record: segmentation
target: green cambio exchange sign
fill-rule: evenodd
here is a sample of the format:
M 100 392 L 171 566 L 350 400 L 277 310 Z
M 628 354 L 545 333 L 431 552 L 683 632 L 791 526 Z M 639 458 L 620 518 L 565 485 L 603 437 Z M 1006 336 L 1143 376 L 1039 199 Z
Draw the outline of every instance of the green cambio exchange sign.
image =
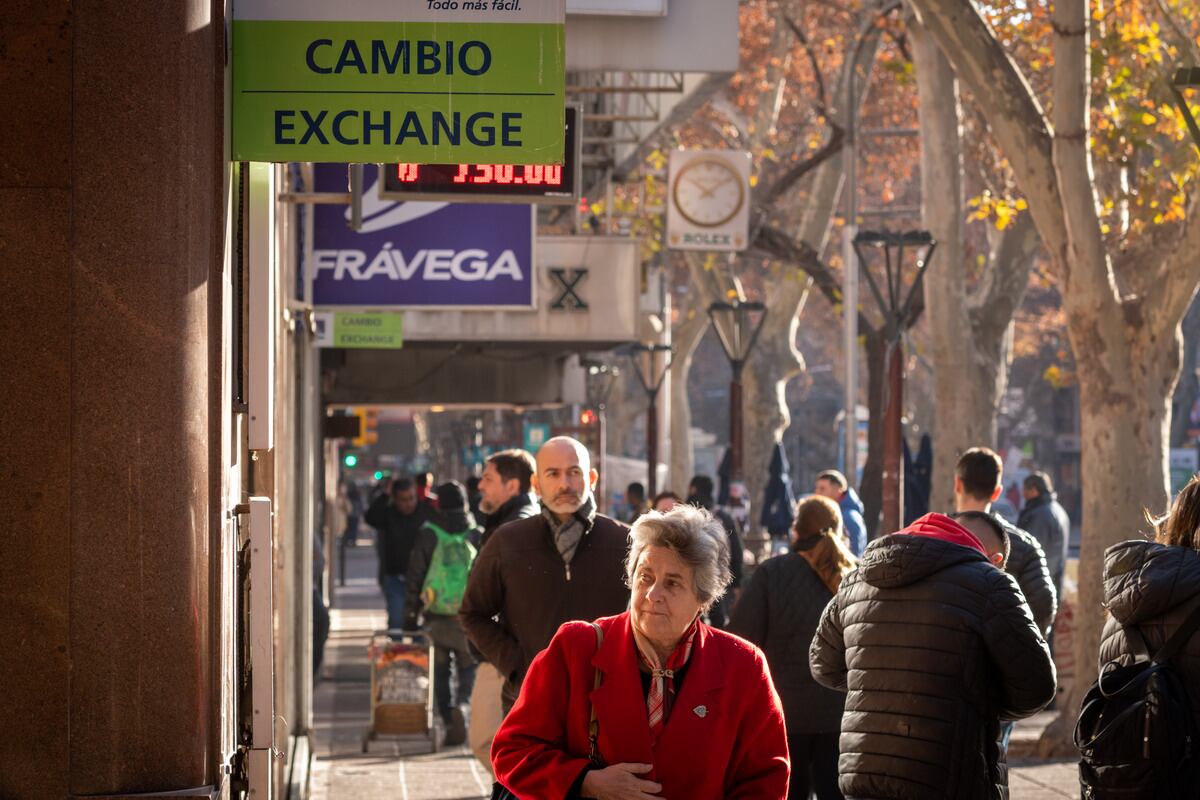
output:
M 234 19 L 233 28 L 233 160 L 276 161 L 525 164 L 561 163 L 564 155 L 564 27 L 559 23 L 340 21 Z M 503 18 L 479 12 L 487 20 Z
M 338 312 L 333 315 L 332 348 L 398 349 L 402 347 L 403 316 L 397 313 L 365 313 L 359 314 Z

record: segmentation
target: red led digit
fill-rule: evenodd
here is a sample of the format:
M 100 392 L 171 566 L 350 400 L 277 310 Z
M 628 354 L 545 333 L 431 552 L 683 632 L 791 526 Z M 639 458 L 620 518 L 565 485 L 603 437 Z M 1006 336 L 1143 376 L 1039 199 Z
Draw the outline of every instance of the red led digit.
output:
M 514 175 L 514 169 L 512 165 L 497 165 L 495 169 L 495 179 L 498 184 L 507 184 L 512 183 Z
M 543 179 L 543 166 L 539 165 L 530 165 L 525 168 L 525 179 L 528 184 L 534 185 L 542 183 Z
M 466 183 L 468 175 L 471 166 L 467 164 L 459 164 L 457 174 L 452 178 L 453 183 Z
M 476 170 L 478 170 L 480 174 L 476 176 L 472 179 L 472 183 L 478 184 L 483 183 L 489 183 L 493 181 L 493 165 L 480 164 L 475 166 Z
M 545 169 L 546 173 L 546 183 L 553 185 L 560 185 L 562 181 L 562 168 L 558 165 L 547 165 Z

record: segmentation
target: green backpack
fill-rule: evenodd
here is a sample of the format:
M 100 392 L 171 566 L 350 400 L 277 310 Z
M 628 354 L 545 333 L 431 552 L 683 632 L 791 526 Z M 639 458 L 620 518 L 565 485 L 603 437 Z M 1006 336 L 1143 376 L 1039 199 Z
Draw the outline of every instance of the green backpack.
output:
M 427 521 L 426 526 L 433 530 L 437 537 L 437 543 L 422 587 L 421 596 L 426 612 L 441 615 L 458 615 L 471 566 L 476 556 L 476 548 L 466 539 L 466 533 L 456 534 L 450 533 Z

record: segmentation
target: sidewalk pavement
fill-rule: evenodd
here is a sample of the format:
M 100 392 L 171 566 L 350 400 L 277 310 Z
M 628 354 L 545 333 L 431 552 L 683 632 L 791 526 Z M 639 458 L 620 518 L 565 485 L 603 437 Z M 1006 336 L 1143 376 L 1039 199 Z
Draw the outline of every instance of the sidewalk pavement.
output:
M 312 800 L 369 800 L 373 798 L 397 798 L 401 800 L 473 800 L 490 796 L 491 776 L 462 746 L 431 754 L 428 738 L 416 736 L 374 741 L 365 755 L 362 751 L 362 735 L 369 722 L 369 668 L 367 648 L 372 631 L 385 627 L 386 617 L 383 601 L 376 579 L 376 558 L 372 545 L 347 548 L 346 586 L 335 586 L 330 635 L 326 647 L 321 680 L 314 689 L 313 764 L 311 774 Z M 1012 763 L 1010 771 L 1010 795 L 1013 800 L 1057 800 L 1080 797 L 1074 761 L 1019 760 Z M 1034 737 L 1049 720 L 1044 713 L 1018 725 L 1013 740 Z

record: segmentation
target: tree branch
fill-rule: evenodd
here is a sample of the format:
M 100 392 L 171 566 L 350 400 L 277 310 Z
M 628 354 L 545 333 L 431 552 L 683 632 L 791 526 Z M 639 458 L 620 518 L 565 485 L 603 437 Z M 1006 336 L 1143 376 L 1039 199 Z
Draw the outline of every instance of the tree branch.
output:
M 842 305 L 844 300 L 842 286 L 831 270 L 821 259 L 818 253 L 807 242 L 794 240 L 778 228 L 764 226 L 751 243 L 750 251 L 774 260 L 796 265 L 809 275 L 818 289 L 830 304 L 835 307 Z M 878 327 L 859 308 L 858 315 L 859 330 L 865 333 L 877 331 Z
M 1006 328 L 1023 299 L 1038 244 L 1036 229 L 1029 214 L 1023 213 L 1018 215 L 1011 225 L 1001 232 L 990 252 L 982 280 L 968 299 L 973 325 L 978 329 L 994 329 L 1002 326 Z

